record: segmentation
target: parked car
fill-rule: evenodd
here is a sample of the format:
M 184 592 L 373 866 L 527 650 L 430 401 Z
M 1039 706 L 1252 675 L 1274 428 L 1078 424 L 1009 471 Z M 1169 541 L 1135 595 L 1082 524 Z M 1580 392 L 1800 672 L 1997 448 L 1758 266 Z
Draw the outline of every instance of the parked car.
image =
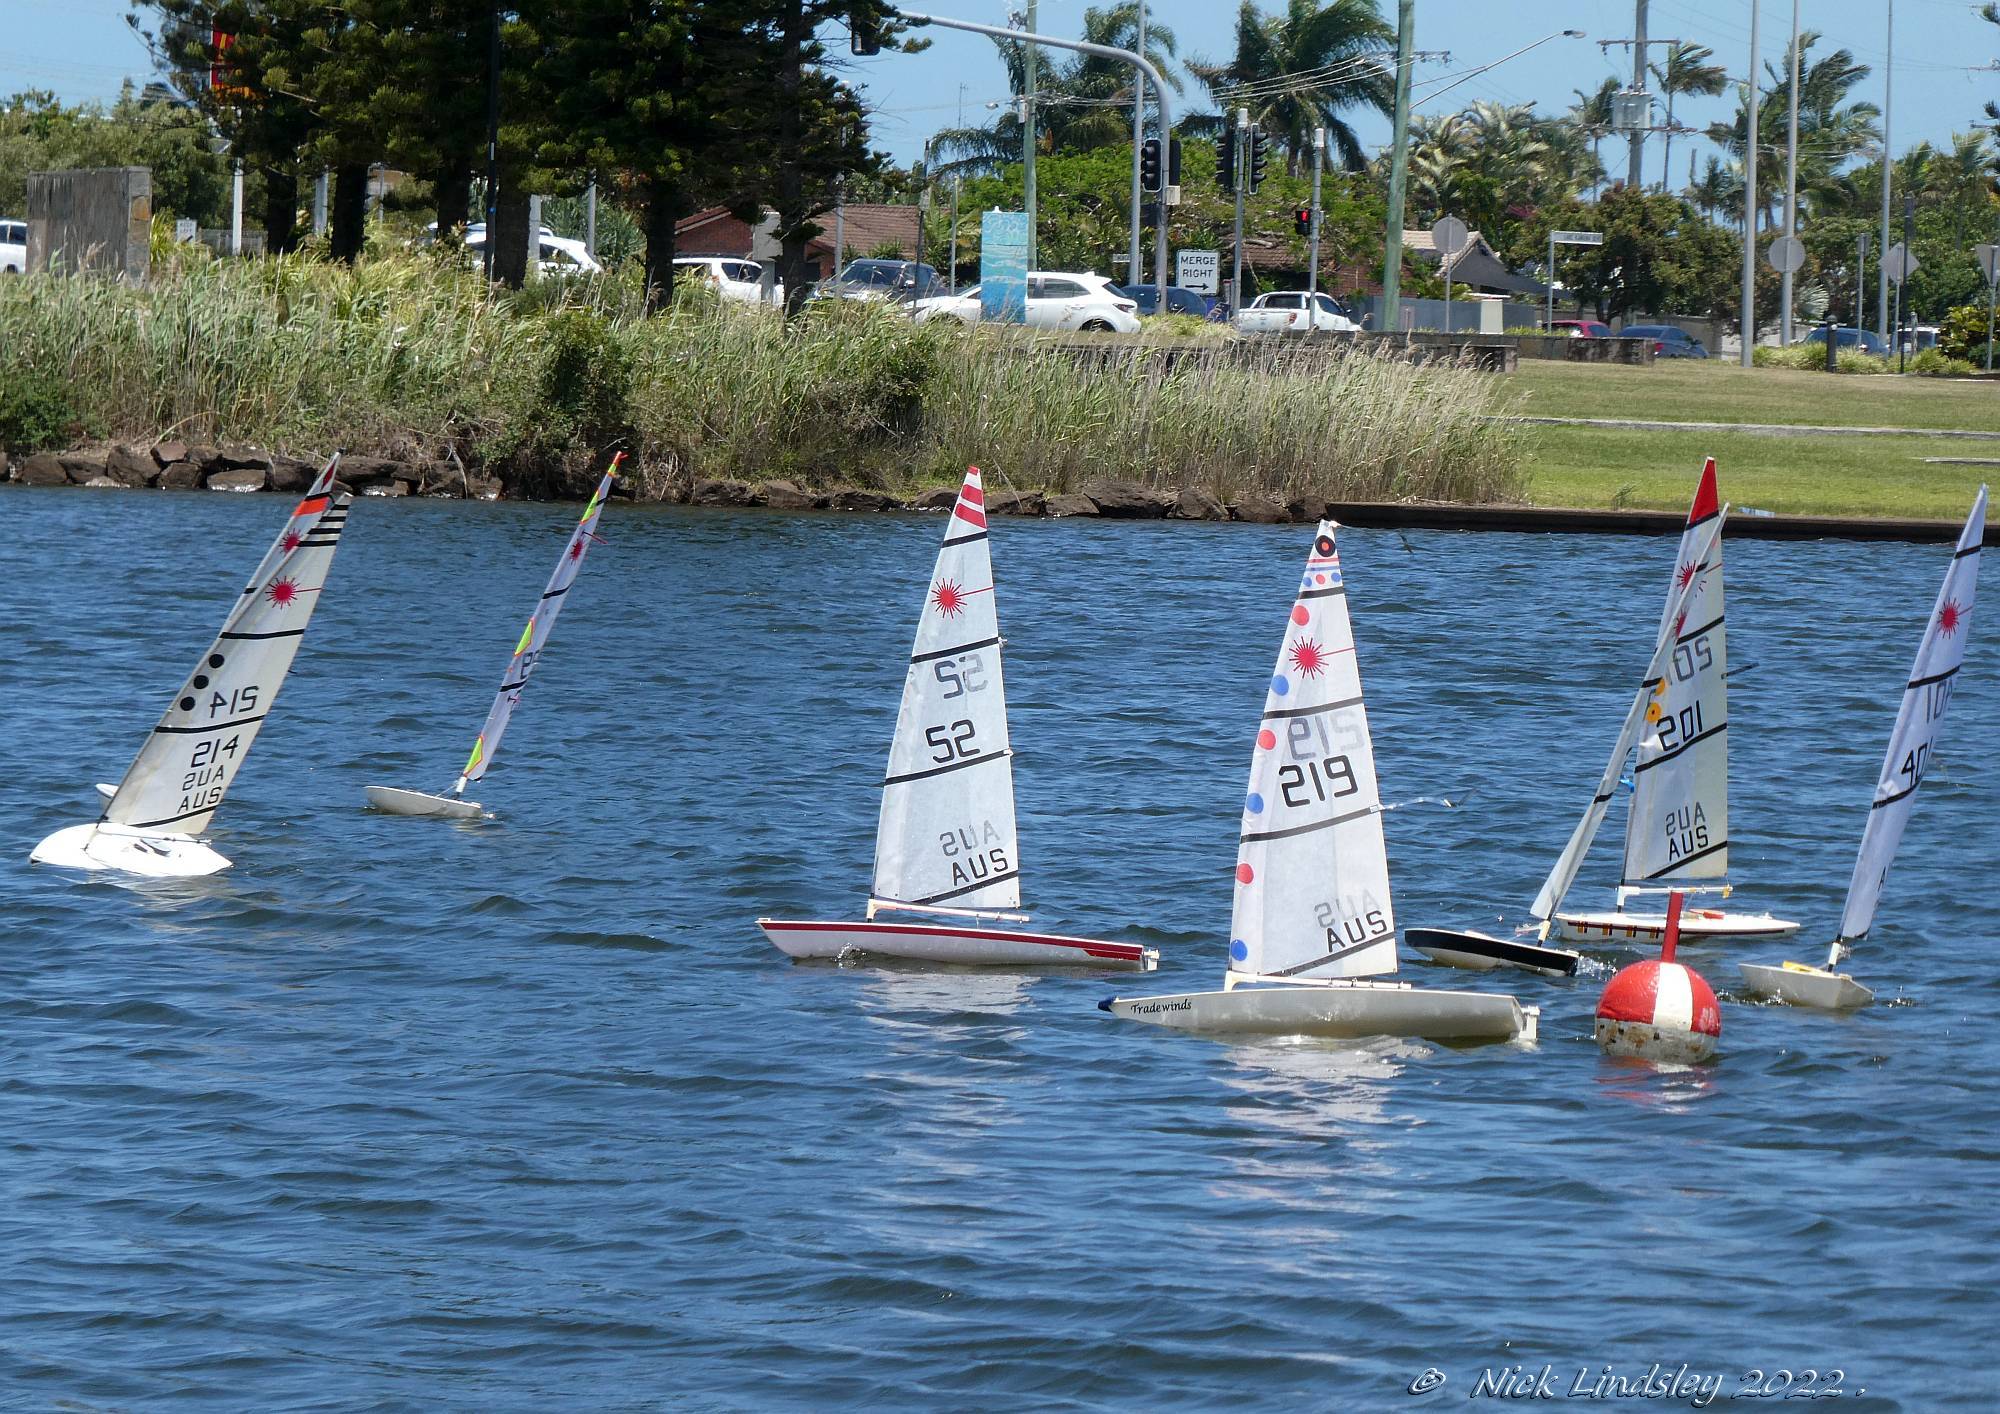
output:
M 1093 274 L 1061 272 L 1029 272 L 1024 323 L 1037 328 L 1092 332 L 1136 333 L 1140 328 L 1137 304 L 1107 277 Z M 913 316 L 920 322 L 938 318 L 951 318 L 972 326 L 982 318 L 978 285 L 954 295 L 943 295 L 919 301 L 913 306 Z
M 1678 327 L 1667 325 L 1625 326 L 1616 337 L 1631 338 L 1651 338 L 1654 342 L 1655 358 L 1685 358 L 1706 359 L 1710 356 L 1704 346 Z
M 928 264 L 912 261 L 885 259 L 859 259 L 850 261 L 833 279 L 822 282 L 815 292 L 816 299 L 851 299 L 869 301 L 915 302 L 936 294 L 941 284 L 936 270 Z
M 1872 331 L 1850 327 L 1836 327 L 1834 331 L 1836 343 L 1836 351 L 1857 350 L 1867 355 L 1887 358 L 1891 352 L 1888 344 L 1878 335 Z M 1826 341 L 1826 326 L 1819 326 L 1808 332 L 1802 342 L 1810 344 L 1824 345 Z
M 1216 318 L 1217 301 L 1196 291 L 1176 286 L 1166 286 L 1167 303 L 1166 312 L 1172 314 L 1186 314 L 1205 319 Z M 1116 285 L 1112 287 L 1118 295 L 1133 302 L 1142 318 L 1159 314 L 1159 286 L 1149 284 Z
M 538 272 L 544 277 L 602 273 L 603 268 L 588 252 L 583 242 L 557 236 L 544 227 L 539 238 Z M 485 228 L 481 225 L 467 228 L 464 245 L 468 252 L 483 253 L 486 240 Z
M 1237 313 L 1231 322 L 1240 333 L 1358 332 L 1360 327 L 1329 294 L 1295 291 L 1270 293 L 1258 297 L 1251 305 Z
M 1578 319 L 1574 320 L 1555 320 L 1548 325 L 1548 333 L 1573 337 L 1596 338 L 1609 338 L 1614 336 L 1609 327 L 1600 321 Z
M 677 278 L 688 277 L 700 279 L 712 285 L 722 299 L 758 303 L 765 301 L 762 283 L 764 269 L 761 262 L 741 258 L 713 256 L 677 256 L 673 262 Z M 774 283 L 770 301 L 782 307 L 785 297 L 783 283 Z
M 24 273 L 25 267 L 27 230 L 26 221 L 0 218 L 0 273 Z

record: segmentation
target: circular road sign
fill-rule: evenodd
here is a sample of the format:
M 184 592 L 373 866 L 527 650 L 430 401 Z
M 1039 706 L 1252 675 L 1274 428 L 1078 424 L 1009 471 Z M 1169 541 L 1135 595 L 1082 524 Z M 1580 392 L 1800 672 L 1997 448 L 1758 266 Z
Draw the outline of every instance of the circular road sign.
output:
M 1795 236 L 1781 236 L 1772 242 L 1767 254 L 1767 261 L 1773 269 L 1781 273 L 1794 273 L 1802 267 L 1805 257 L 1805 249 L 1802 241 Z
M 1463 221 L 1453 216 L 1443 216 L 1430 229 L 1436 251 L 1443 255 L 1454 255 L 1466 247 L 1469 240 L 1469 229 Z

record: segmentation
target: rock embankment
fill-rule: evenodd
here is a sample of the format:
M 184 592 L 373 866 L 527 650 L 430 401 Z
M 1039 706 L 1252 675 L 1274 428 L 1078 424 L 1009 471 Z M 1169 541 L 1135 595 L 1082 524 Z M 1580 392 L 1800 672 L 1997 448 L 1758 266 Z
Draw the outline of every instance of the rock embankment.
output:
M 318 467 L 310 461 L 252 446 L 210 446 L 166 440 L 140 451 L 123 444 L 7 459 L 1 479 L 25 485 L 296 493 L 308 486 Z M 1123 478 L 1097 478 L 1063 492 L 996 490 L 988 493 L 987 508 L 997 514 L 1036 517 L 1091 516 L 1116 519 L 1235 520 L 1264 524 L 1317 521 L 1327 513 L 1327 501 L 1310 496 L 1252 495 L 1227 502 L 1204 488 L 1162 488 Z M 948 510 L 956 498 L 956 486 L 933 486 L 908 496 L 865 487 L 808 488 L 786 478 L 763 481 L 703 478 L 665 484 L 660 500 L 713 507 L 852 511 Z M 501 479 L 469 471 L 456 461 L 412 462 L 350 454 L 342 459 L 339 485 L 358 495 L 495 500 L 507 495 Z

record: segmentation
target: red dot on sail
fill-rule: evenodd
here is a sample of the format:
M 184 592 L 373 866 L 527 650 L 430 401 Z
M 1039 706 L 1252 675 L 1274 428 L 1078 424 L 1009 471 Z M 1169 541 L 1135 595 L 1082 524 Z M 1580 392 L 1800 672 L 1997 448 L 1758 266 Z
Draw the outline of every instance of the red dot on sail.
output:
M 1239 863 L 1236 869 L 1236 879 L 1239 884 L 1247 885 L 1253 882 L 1255 876 L 1252 867 L 1247 863 Z
M 1310 621 L 1310 611 L 1302 604 L 1296 604 L 1291 612 L 1292 622 L 1297 625 L 1304 626 Z
M 1938 624 L 1940 631 L 1946 634 L 1954 634 L 1963 620 L 1963 612 L 1955 600 L 1948 600 L 1939 611 Z
M 289 553 L 297 549 L 303 542 L 303 538 L 298 532 L 289 530 L 282 537 L 282 548 L 285 553 Z
M 1272 750 L 1276 744 L 1276 736 L 1270 729 L 1261 729 L 1258 735 L 1257 742 L 1259 748 L 1263 750 Z
M 955 583 L 949 580 L 940 582 L 934 589 L 932 598 L 938 610 L 948 617 L 954 617 L 963 611 L 965 603 L 965 592 Z
M 272 604 L 280 606 L 288 605 L 296 598 L 298 591 L 296 583 L 290 579 L 280 578 L 272 582 L 268 587 L 266 593 L 267 597 Z

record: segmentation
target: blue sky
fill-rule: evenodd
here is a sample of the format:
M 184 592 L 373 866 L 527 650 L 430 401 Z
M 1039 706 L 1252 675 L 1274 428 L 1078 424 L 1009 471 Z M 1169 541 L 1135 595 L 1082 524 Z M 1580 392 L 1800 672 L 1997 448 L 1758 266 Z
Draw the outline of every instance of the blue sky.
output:
M 1629 0 L 1551 0 L 1535 5 L 1502 5 L 1490 0 L 1417 0 L 1417 48 L 1450 51 L 1450 60 L 1420 63 L 1414 72 L 1418 96 L 1559 28 L 1582 28 L 1586 40 L 1558 39 L 1453 89 L 1419 111 L 1445 109 L 1471 100 L 1532 101 L 1548 112 L 1566 108 L 1576 89 L 1593 89 L 1606 75 L 1630 75 L 1629 50 L 1601 50 L 1595 40 L 1630 36 L 1634 10 Z M 1981 104 L 2000 95 L 2000 72 L 1979 70 L 2000 61 L 2000 29 L 1976 18 L 1977 0 L 1898 0 L 1892 143 L 1899 152 L 1922 139 L 1941 145 L 1980 116 Z M 0 0 L 0 93 L 45 87 L 67 100 L 112 97 L 125 76 L 144 81 L 149 65 L 144 49 L 125 23 L 126 0 Z M 960 103 L 969 124 L 987 120 L 987 104 L 1008 98 L 1005 76 L 989 40 L 933 29 L 928 52 L 852 61 L 846 71 L 864 85 L 876 116 L 876 143 L 904 162 L 917 156 L 931 131 L 957 123 Z M 1649 32 L 1709 45 L 1735 76 L 1747 65 L 1750 0 L 1651 0 Z M 1844 45 L 1873 70 L 1859 94 L 1880 104 L 1885 33 L 1883 0 L 1804 0 L 1802 24 L 1828 35 L 1818 52 Z M 1150 11 L 1178 34 L 1182 56 L 1225 58 L 1233 46 L 1235 6 L 1215 0 L 1159 0 Z M 926 0 L 933 13 L 1005 25 L 1009 7 L 1025 10 L 1025 0 Z M 1792 8 L 1782 0 L 1762 0 L 1761 58 L 1775 62 L 1783 53 Z M 1047 33 L 1079 36 L 1086 0 L 1039 0 L 1039 23 Z M 1729 99 L 1694 100 L 1675 115 L 1697 127 L 1726 115 Z M 1370 149 L 1387 140 L 1387 122 L 1359 114 L 1352 119 Z M 1685 181 L 1688 148 L 1707 156 L 1708 144 L 1675 140 L 1675 185 Z M 1658 179 L 1658 139 L 1649 142 L 1647 179 Z M 1202 107 L 1199 86 L 1190 82 L 1185 97 Z

